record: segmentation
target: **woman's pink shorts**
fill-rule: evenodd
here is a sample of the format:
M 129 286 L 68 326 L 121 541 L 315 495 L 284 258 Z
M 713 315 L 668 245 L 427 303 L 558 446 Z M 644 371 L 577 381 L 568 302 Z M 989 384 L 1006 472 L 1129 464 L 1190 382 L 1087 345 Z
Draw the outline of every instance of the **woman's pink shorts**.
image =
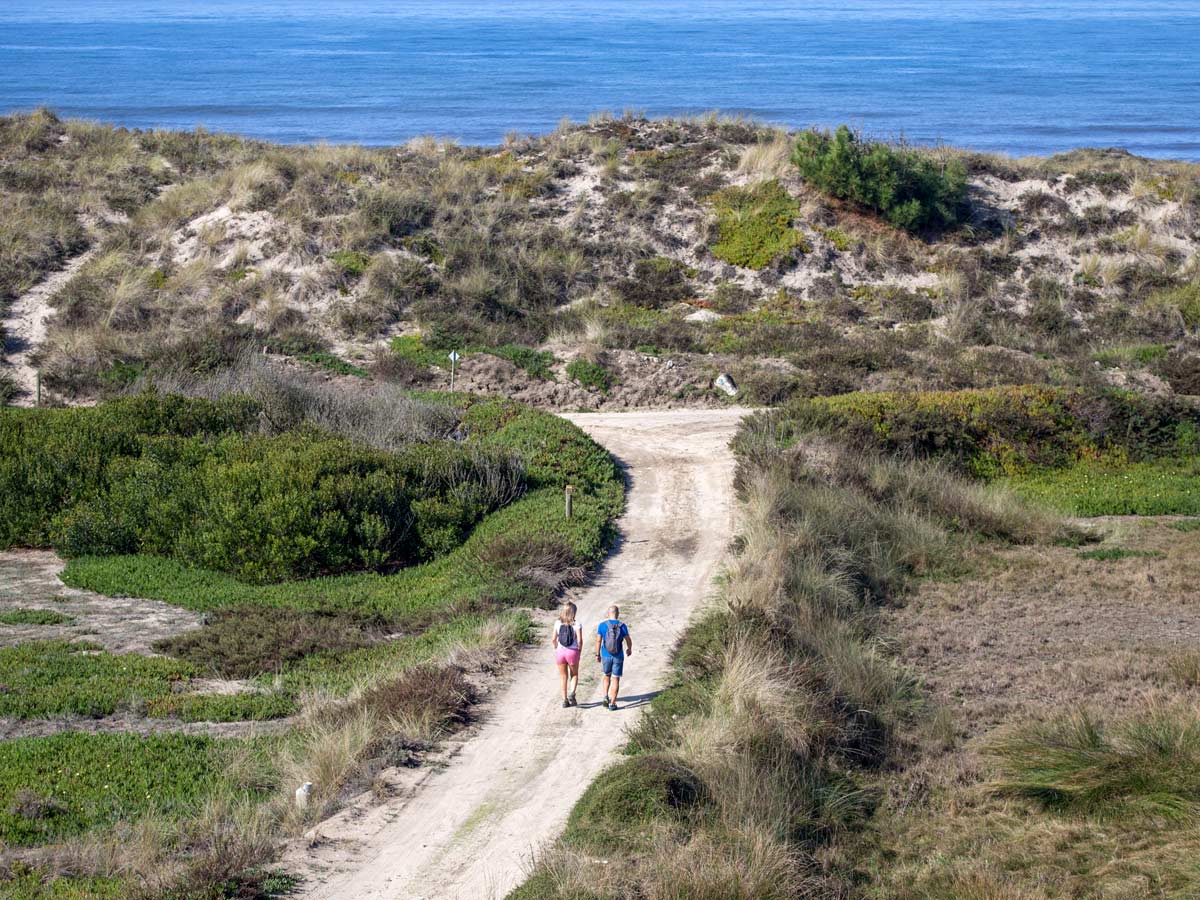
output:
M 560 646 L 556 648 L 555 660 L 557 665 L 566 664 L 570 666 L 578 666 L 581 658 L 581 648 L 568 648 Z

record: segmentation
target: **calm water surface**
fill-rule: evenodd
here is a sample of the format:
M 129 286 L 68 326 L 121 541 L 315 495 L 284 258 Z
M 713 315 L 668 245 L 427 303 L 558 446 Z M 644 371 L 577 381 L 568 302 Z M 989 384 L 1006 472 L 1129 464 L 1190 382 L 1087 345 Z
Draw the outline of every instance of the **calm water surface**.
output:
M 1017 153 L 1048 153 L 1080 146 L 1120 146 L 1148 155 L 1200 159 L 1200 0 L 1050 0 L 1036 3 L 1013 0 L 847 0 L 841 2 L 610 0 L 428 0 L 174 0 L 0 0 L 0 111 L 49 105 L 62 113 L 135 126 L 206 127 L 288 142 L 340 141 L 386 144 L 429 133 L 491 144 L 510 131 L 538 133 L 601 110 L 681 114 L 717 109 L 790 125 L 853 123 L 873 134 Z

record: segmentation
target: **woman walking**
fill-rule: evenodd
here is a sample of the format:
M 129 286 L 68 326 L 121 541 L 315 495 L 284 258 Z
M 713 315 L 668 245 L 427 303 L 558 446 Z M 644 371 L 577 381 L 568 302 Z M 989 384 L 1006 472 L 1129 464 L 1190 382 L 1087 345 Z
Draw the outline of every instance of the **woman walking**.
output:
M 575 694 L 578 684 L 580 659 L 582 644 L 582 625 L 576 621 L 577 606 L 573 603 L 567 602 L 561 606 L 558 619 L 554 626 L 552 640 L 555 651 L 555 660 L 560 676 L 564 708 L 577 705 Z

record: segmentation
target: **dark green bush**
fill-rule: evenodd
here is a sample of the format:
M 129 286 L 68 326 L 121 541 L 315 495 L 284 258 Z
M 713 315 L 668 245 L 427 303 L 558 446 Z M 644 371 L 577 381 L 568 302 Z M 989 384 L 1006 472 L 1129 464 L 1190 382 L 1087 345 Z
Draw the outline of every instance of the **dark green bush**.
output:
M 642 307 L 656 309 L 688 299 L 693 293 L 689 281 L 690 271 L 680 262 L 662 257 L 640 259 L 635 263 L 632 277 L 618 282 L 617 293 L 625 302 Z
M 523 477 L 510 452 L 483 452 L 448 442 L 415 444 L 395 453 L 369 449 L 315 430 L 300 430 L 273 436 L 239 434 L 231 429 L 257 421 L 252 405 L 147 397 L 81 410 L 7 411 L 0 420 L 3 544 L 54 545 L 68 556 L 141 552 L 171 556 L 259 583 L 347 570 L 406 564 L 453 550 L 481 517 L 513 500 L 524 489 Z
M 58 410 L 0 410 L 0 546 L 46 546 L 49 542 L 51 520 L 55 514 L 97 494 L 106 486 L 106 467 L 117 457 L 140 455 L 145 439 L 160 436 L 221 435 L 248 429 L 257 423 L 257 408 L 246 398 L 226 398 L 216 402 L 145 395 L 86 408 Z
M 800 135 L 791 159 L 807 181 L 825 193 L 855 203 L 880 214 L 895 226 L 911 231 L 953 226 L 959 221 L 966 198 L 966 169 L 957 161 L 940 164 L 930 157 L 910 148 L 866 141 L 844 125 L 834 132 L 809 130 Z

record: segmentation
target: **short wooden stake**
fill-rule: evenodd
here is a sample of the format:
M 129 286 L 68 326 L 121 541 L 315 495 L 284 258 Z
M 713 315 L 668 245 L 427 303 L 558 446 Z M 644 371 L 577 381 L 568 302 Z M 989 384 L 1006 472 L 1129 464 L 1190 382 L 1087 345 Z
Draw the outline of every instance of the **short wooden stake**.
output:
M 36 399 L 36 406 L 41 407 L 41 394 L 42 396 L 41 386 L 40 369 L 35 371 Z
M 568 519 L 572 518 L 573 512 L 573 496 L 575 489 L 573 486 L 569 485 L 565 487 L 565 517 Z

